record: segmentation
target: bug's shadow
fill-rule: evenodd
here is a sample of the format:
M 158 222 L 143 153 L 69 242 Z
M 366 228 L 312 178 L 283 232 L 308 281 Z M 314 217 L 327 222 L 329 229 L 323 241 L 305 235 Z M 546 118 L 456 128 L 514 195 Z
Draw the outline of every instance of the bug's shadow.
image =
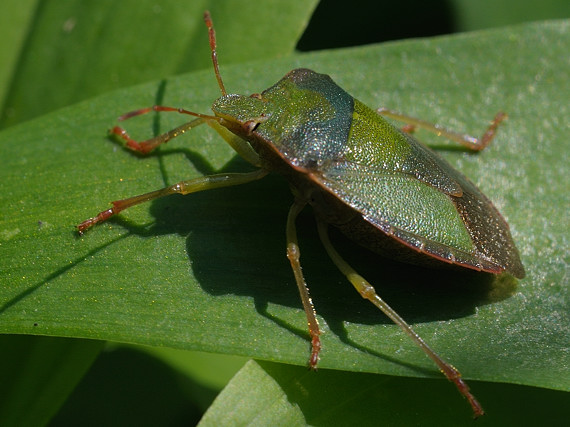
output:
M 307 331 L 288 324 L 270 313 L 269 306 L 273 304 L 303 309 L 285 251 L 285 224 L 289 206 L 293 199 L 285 181 L 278 176 L 270 175 L 262 180 L 241 186 L 203 192 L 183 197 L 168 197 L 153 201 L 150 209 L 157 222 L 150 228 L 142 229 L 123 219 L 116 219 L 136 234 L 155 235 L 175 233 L 186 237 L 186 248 L 192 272 L 204 290 L 213 295 L 241 295 L 254 298 L 257 312 L 297 335 L 307 337 Z M 335 230 L 330 230 L 333 243 L 350 264 L 374 285 L 379 295 L 410 323 L 420 323 L 465 317 L 473 314 L 477 307 L 507 298 L 513 293 L 516 282 L 508 277 L 465 271 L 433 270 L 400 263 L 381 257 L 351 242 Z M 370 353 L 375 353 L 350 339 L 345 327 L 345 322 L 368 325 L 392 323 L 376 308 L 361 298 L 328 257 L 319 240 L 310 207 L 299 216 L 297 223 L 304 271 L 317 312 L 326 322 L 332 333 L 347 344 Z M 222 171 L 247 170 L 248 166 L 237 156 Z M 196 161 L 195 154 L 188 154 L 189 160 Z

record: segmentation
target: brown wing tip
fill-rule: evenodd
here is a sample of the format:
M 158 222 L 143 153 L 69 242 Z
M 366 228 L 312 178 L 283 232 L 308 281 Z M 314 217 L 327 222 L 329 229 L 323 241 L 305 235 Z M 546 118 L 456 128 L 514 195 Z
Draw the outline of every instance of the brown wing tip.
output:
M 517 263 L 509 268 L 506 269 L 507 272 L 513 276 L 518 279 L 522 279 L 526 276 L 526 272 L 523 265 L 522 264 L 519 259 L 518 263 Z

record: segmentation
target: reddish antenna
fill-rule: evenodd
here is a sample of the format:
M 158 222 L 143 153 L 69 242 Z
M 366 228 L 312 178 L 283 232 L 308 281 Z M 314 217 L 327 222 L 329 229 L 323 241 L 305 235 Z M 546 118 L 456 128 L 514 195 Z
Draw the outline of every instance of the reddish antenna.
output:
M 204 21 L 208 29 L 211 54 L 213 64 L 216 77 L 223 96 L 227 95 L 219 70 L 218 59 L 217 61 L 216 39 L 215 32 L 211 16 L 209 11 L 204 11 Z

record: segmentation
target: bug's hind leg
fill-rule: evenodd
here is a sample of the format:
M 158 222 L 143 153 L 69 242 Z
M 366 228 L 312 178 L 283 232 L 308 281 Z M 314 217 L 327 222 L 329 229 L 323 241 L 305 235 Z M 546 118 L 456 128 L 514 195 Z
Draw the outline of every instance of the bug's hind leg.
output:
M 497 113 L 488 128 L 479 139 L 469 135 L 456 132 L 437 124 L 403 114 L 399 112 L 385 108 L 377 108 L 377 113 L 384 116 L 407 123 L 407 125 L 402 129 L 406 132 L 412 132 L 417 128 L 422 128 L 441 136 L 445 137 L 462 145 L 474 151 L 480 151 L 487 147 L 496 134 L 499 124 L 507 118 L 507 114 L 502 112 Z
M 437 365 L 445 376 L 456 385 L 461 394 L 465 396 L 470 404 L 476 417 L 485 414 L 481 406 L 474 396 L 470 393 L 468 385 L 462 380 L 460 372 L 454 367 L 445 361 L 431 349 L 419 335 L 384 301 L 380 297 L 376 292 L 372 285 L 356 272 L 340 255 L 333 247 L 328 235 L 328 228 L 327 224 L 317 219 L 319 235 L 324 246 L 328 254 L 334 263 L 353 285 L 362 297 L 368 300 L 378 308 L 406 333 Z

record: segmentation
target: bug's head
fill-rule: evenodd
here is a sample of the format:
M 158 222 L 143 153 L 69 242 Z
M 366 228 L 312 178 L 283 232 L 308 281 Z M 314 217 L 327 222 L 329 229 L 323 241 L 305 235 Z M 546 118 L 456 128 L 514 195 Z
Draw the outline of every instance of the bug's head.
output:
M 219 98 L 212 104 L 212 109 L 217 117 L 223 119 L 222 125 L 236 133 L 246 136 L 256 129 L 259 124 L 265 122 L 270 116 L 269 105 L 260 99 L 257 94 L 249 96 L 234 94 L 229 94 Z

